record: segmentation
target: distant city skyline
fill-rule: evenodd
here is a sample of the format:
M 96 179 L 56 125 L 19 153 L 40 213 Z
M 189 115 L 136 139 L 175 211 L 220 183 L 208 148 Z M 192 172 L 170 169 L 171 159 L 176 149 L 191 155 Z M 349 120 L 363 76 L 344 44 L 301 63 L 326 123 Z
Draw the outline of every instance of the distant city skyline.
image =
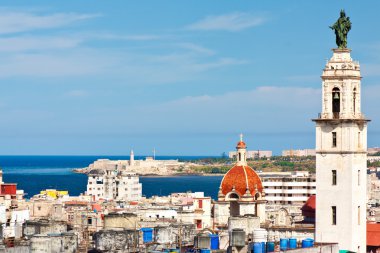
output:
M 372 121 L 369 126 L 368 147 L 380 146 L 380 113 L 379 106 L 380 82 L 380 34 L 373 30 L 380 22 L 377 18 L 380 3 L 376 1 L 358 2 L 324 1 L 315 2 L 283 1 L 248 2 L 219 0 L 217 5 L 206 1 L 179 2 L 169 1 L 148 2 L 106 1 L 41 1 L 35 2 L 25 1 L 4 1 L 0 13 L 0 155 L 128 155 L 132 148 L 136 155 L 150 155 L 156 148 L 156 155 L 217 155 L 234 150 L 241 132 L 249 150 L 272 150 L 276 156 L 284 149 L 313 149 L 315 145 L 315 128 L 311 119 L 316 117 L 321 107 L 321 74 L 326 61 L 332 54 L 331 49 L 336 47 L 334 32 L 329 28 L 338 18 L 340 9 L 344 9 L 352 22 L 352 29 L 348 36 L 348 46 L 355 61 L 360 61 L 362 77 L 362 110 Z

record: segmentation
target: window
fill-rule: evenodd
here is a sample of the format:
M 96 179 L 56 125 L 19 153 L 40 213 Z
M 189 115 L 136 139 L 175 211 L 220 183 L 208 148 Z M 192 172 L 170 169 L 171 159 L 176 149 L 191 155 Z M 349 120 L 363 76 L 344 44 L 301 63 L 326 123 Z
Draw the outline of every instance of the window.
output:
M 202 220 L 196 220 L 196 223 L 197 229 L 201 229 L 202 227 Z
M 203 207 L 203 201 L 202 200 L 198 200 L 198 206 L 201 210 Z
M 336 206 L 332 206 L 332 225 L 336 225 L 337 221 L 336 223 L 337 220 L 336 217 L 337 219 L 336 214 Z
M 332 185 L 337 185 L 337 171 L 336 170 L 332 170 Z
M 90 217 L 88 217 L 87 222 L 88 225 L 92 225 L 92 218 Z
M 358 132 L 358 148 L 361 148 L 361 132 Z
M 360 206 L 358 206 L 358 225 L 360 225 Z
M 336 147 L 337 145 L 337 133 L 336 132 L 332 132 L 332 147 Z
M 358 170 L 358 186 L 360 186 L 360 170 Z

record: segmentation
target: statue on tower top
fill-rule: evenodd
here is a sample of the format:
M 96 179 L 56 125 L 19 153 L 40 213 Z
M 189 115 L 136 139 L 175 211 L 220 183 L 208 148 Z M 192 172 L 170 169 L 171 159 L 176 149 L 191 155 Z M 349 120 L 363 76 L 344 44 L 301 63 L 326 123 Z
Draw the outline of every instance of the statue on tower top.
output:
M 351 22 L 349 17 L 347 17 L 344 10 L 341 10 L 339 19 L 331 26 L 330 27 L 331 29 L 335 31 L 336 39 L 336 43 L 338 47 L 338 48 L 342 49 L 347 48 L 347 35 L 351 28 Z

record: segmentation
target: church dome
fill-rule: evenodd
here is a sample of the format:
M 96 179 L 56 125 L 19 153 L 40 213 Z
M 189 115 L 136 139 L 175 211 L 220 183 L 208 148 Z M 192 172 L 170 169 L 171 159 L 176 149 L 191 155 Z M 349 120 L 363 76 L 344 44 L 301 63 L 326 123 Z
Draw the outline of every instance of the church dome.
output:
M 263 188 L 261 180 L 257 173 L 249 166 L 245 165 L 235 165 L 226 173 L 221 182 L 221 186 L 220 186 L 222 194 L 226 196 L 228 194 L 234 191 L 241 197 L 246 194 L 248 189 L 251 196 L 255 196 L 257 192 L 258 193 L 262 194 Z
M 240 140 L 237 144 L 236 148 L 239 149 L 245 149 L 246 147 L 246 146 L 245 142 L 241 141 Z

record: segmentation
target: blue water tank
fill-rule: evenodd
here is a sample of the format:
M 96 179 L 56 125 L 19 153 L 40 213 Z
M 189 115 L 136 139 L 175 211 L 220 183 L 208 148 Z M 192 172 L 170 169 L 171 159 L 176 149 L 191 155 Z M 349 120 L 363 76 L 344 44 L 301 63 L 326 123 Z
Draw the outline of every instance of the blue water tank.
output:
M 153 241 L 153 228 L 141 228 L 141 230 L 143 233 L 143 243 L 148 243 Z
M 281 238 L 280 241 L 280 250 L 287 250 L 288 248 L 288 246 L 289 240 L 285 238 Z
M 312 242 L 309 240 L 308 239 L 304 239 L 303 241 L 302 239 L 302 248 L 307 248 L 312 247 Z
M 212 251 L 209 249 L 202 249 L 201 248 L 200 253 L 209 253 Z
M 261 242 L 262 249 L 262 253 L 266 253 L 266 243 L 265 242 Z
M 262 253 L 262 247 L 261 243 L 257 242 L 258 243 L 254 243 L 253 248 L 253 253 Z
M 210 240 L 211 250 L 218 250 L 219 248 L 219 235 L 215 234 L 210 234 L 209 237 L 210 235 Z
M 310 238 L 305 239 L 310 241 L 310 247 L 313 247 L 314 245 L 314 239 Z
M 293 249 L 297 248 L 297 239 L 295 238 L 290 238 L 289 241 L 289 249 Z
M 267 242 L 266 245 L 266 249 L 267 253 L 272 252 L 276 251 L 275 250 L 275 243 L 273 242 Z

